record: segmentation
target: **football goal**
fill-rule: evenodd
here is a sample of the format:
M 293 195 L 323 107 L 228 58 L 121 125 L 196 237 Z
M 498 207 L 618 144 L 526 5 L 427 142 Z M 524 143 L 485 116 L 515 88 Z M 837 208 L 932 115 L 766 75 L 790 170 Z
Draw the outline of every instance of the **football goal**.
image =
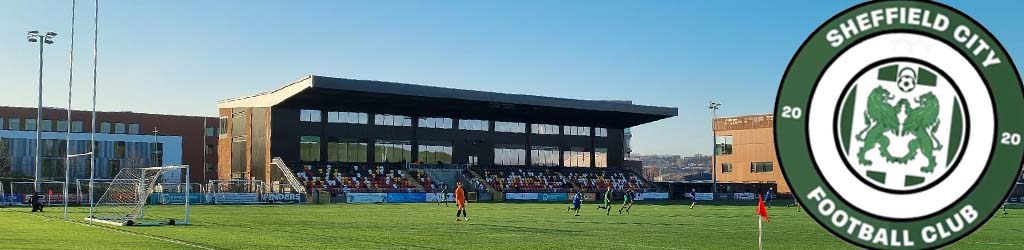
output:
M 151 213 L 147 217 L 146 204 L 151 194 L 156 190 L 158 182 L 164 174 L 168 173 L 184 171 L 185 186 L 184 191 L 184 197 L 189 197 L 191 191 L 188 183 L 188 165 L 183 166 L 174 166 L 139 168 L 129 168 L 121 169 L 114 178 L 107 183 L 104 191 L 91 209 L 90 216 L 85 219 L 93 222 L 121 226 L 162 225 L 180 225 L 189 223 L 189 203 L 187 198 L 185 200 L 183 213 L 175 213 L 176 207 L 163 206 L 153 209 L 160 213 Z M 172 216 L 183 216 L 184 222 L 178 221 Z

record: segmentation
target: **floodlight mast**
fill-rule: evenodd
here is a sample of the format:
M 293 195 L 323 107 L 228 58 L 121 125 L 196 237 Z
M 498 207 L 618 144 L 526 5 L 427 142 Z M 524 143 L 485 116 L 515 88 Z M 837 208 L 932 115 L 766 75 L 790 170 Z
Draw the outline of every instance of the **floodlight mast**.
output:
M 38 31 L 27 31 L 27 40 L 31 43 L 39 43 L 39 54 L 38 87 L 38 97 L 37 116 L 35 120 L 35 132 L 36 136 L 35 155 L 34 188 L 34 193 L 39 194 L 41 190 L 40 180 L 41 176 L 41 163 L 42 159 L 41 152 L 41 134 L 42 108 L 43 75 L 43 58 L 44 44 L 53 44 L 53 38 L 58 34 L 53 32 L 48 32 L 44 35 L 40 35 Z

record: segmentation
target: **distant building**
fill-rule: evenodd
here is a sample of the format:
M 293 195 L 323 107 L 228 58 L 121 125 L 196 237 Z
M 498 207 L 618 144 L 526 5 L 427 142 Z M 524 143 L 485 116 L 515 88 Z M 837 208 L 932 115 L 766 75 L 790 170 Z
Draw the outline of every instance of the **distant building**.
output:
M 126 112 L 97 112 L 96 119 L 96 178 L 107 179 L 114 177 L 121 168 L 131 168 L 190 164 L 191 182 L 201 183 L 216 177 L 215 171 L 217 138 L 214 129 L 217 125 L 217 117 L 204 117 L 149 114 Z M 0 107 L 0 176 L 19 178 L 33 178 L 35 170 L 35 130 L 38 125 L 42 132 L 42 160 L 41 177 L 45 180 L 63 180 L 67 145 L 65 139 L 68 123 L 66 110 L 57 108 L 44 108 L 41 121 L 36 122 L 37 109 L 25 107 Z M 71 118 L 71 154 L 88 153 L 91 128 L 91 111 L 73 110 Z M 71 180 L 89 178 L 89 157 L 79 157 L 72 160 L 71 169 Z M 203 179 L 204 150 L 206 154 L 207 179 Z M 176 172 L 165 176 L 169 180 L 178 177 Z M 203 136 L 208 138 L 203 146 Z M 207 126 L 203 127 L 205 118 Z
M 719 166 L 715 169 L 719 186 L 719 192 L 744 192 L 763 193 L 770 187 L 775 187 L 775 192 L 781 194 L 791 192 L 780 169 L 778 162 L 774 145 L 773 114 L 761 114 L 744 116 L 718 118 L 714 121 L 715 145 L 715 163 Z

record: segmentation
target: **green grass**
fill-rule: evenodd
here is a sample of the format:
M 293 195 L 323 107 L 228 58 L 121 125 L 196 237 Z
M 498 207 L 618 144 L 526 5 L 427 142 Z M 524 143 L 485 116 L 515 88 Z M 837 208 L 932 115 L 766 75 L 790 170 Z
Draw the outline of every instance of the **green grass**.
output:
M 753 206 L 699 206 L 692 210 L 681 204 L 638 204 L 629 215 L 606 215 L 592 204 L 585 204 L 579 218 L 571 215 L 564 204 L 512 203 L 471 203 L 468 207 L 471 222 L 454 222 L 455 209 L 431 204 L 373 204 L 207 206 L 192 206 L 192 225 L 152 227 L 92 227 L 80 222 L 89 213 L 85 207 L 72 207 L 71 216 L 78 224 L 62 221 L 63 211 L 59 208 L 49 208 L 42 214 L 28 214 L 28 208 L 0 208 L 0 249 L 192 249 L 184 243 L 218 249 L 574 249 L 752 249 L 756 247 L 756 219 Z M 772 222 L 765 225 L 765 249 L 857 249 L 831 235 L 803 213 L 796 212 L 795 208 L 775 207 L 769 209 Z M 953 245 L 949 249 L 1024 249 L 1024 209 L 1011 209 L 1011 215 L 999 214 L 973 235 Z M 158 218 L 171 213 L 172 206 L 149 206 L 146 211 L 149 218 Z M 171 243 L 161 239 L 177 240 L 181 243 Z

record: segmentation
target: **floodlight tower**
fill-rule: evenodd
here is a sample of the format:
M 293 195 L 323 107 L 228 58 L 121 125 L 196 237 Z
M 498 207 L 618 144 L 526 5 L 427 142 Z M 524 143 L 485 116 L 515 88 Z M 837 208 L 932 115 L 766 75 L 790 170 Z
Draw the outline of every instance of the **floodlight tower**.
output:
M 37 116 L 35 121 L 36 137 L 35 153 L 34 190 L 35 194 L 41 192 L 40 182 L 42 153 L 41 152 L 41 134 L 42 106 L 43 76 L 43 58 L 44 44 L 53 44 L 53 39 L 58 34 L 54 32 L 47 32 L 43 35 L 38 31 L 28 31 L 27 36 L 28 43 L 39 43 L 39 70 L 38 97 Z
M 721 103 L 715 101 L 711 101 L 708 107 L 712 112 L 712 126 L 711 126 L 713 137 L 713 149 L 711 157 L 711 165 L 713 188 L 712 193 L 717 193 L 717 171 L 716 167 L 717 149 L 717 137 L 715 129 L 715 120 L 717 117 L 717 110 L 721 108 Z

